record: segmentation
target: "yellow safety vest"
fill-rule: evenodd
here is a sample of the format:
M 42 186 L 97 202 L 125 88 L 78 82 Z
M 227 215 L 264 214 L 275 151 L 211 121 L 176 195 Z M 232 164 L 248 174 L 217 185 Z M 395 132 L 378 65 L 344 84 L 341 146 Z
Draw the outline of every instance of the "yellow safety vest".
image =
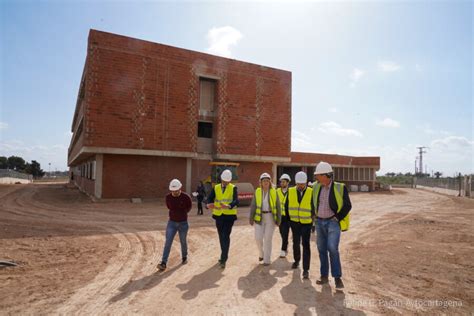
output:
M 337 213 L 341 210 L 343 206 L 343 203 L 344 183 L 334 182 L 334 192 L 338 208 Z M 314 206 L 317 214 L 318 210 L 319 200 L 319 193 L 321 189 L 322 185 L 319 183 L 315 183 L 313 187 L 313 195 L 314 193 L 313 200 Z M 340 224 L 341 231 L 346 231 L 349 229 L 350 221 L 350 214 L 346 214 L 348 215 L 343 219 L 339 221 L 339 226 Z
M 287 193 L 286 195 L 283 193 L 281 188 L 279 188 L 278 187 L 277 192 L 279 199 L 281 207 L 281 210 L 282 216 L 286 216 L 285 205 L 286 199 L 288 195 L 288 190 L 287 188 Z
M 228 183 L 226 187 L 224 192 L 222 192 L 222 188 L 221 184 L 217 184 L 214 188 L 215 192 L 215 196 L 213 214 L 214 216 L 229 215 L 237 215 L 237 206 L 231 209 L 227 209 L 221 208 L 221 204 L 229 205 L 233 200 L 234 185 L 232 183 Z
M 256 223 L 260 223 L 262 219 L 261 217 L 262 211 L 262 190 L 259 186 L 259 188 L 257 188 L 255 192 L 256 206 L 256 214 L 255 212 L 254 220 Z M 270 188 L 269 193 L 269 205 L 275 221 L 276 222 L 278 221 L 277 212 L 276 201 L 277 203 L 276 196 L 276 191 L 274 188 Z
M 312 224 L 311 209 L 311 202 L 312 192 L 313 192 L 312 188 L 307 187 L 300 204 L 298 201 L 298 194 L 296 186 L 288 189 L 288 208 L 290 220 L 294 222 L 299 222 L 303 224 Z

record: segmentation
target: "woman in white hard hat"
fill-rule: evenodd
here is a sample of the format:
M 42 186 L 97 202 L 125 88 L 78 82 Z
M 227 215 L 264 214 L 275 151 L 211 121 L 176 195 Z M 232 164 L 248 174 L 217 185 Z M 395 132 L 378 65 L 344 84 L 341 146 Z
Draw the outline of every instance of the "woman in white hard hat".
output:
M 279 225 L 281 221 L 281 207 L 279 199 L 275 189 L 271 186 L 271 176 L 267 173 L 263 173 L 260 177 L 260 186 L 255 191 L 250 208 L 249 223 L 253 226 L 255 222 L 255 237 L 259 253 L 259 261 L 263 261 L 263 265 L 268 266 L 271 262 L 272 240 L 275 227 Z
M 221 183 L 216 185 L 215 185 L 208 198 L 207 203 L 207 208 L 214 210 L 212 216 L 215 220 L 218 233 L 221 250 L 221 255 L 218 261 L 221 268 L 225 268 L 228 256 L 230 245 L 230 236 L 234 222 L 237 218 L 237 207 L 239 203 L 238 196 L 237 187 L 231 183 L 232 177 L 232 172 L 226 168 L 221 175 Z
M 166 204 L 169 211 L 169 219 L 166 230 L 166 240 L 161 263 L 158 265 L 158 269 L 162 271 L 166 269 L 169 255 L 174 237 L 178 232 L 181 245 L 182 260 L 182 264 L 187 264 L 187 233 L 189 228 L 187 220 L 187 215 L 192 207 L 192 202 L 190 196 L 181 190 L 182 186 L 181 182 L 177 179 L 174 179 L 170 182 L 169 187 L 170 192 L 166 197 Z

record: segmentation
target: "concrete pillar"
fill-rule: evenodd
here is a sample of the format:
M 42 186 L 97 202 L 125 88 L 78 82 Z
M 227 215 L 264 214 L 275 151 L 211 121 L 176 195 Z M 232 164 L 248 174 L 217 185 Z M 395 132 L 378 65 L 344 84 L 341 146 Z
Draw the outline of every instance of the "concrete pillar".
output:
M 96 158 L 95 183 L 95 197 L 99 199 L 102 198 L 102 194 L 103 176 L 103 154 L 98 154 L 97 153 Z
M 187 158 L 186 161 L 186 192 L 189 194 L 191 194 L 191 188 L 192 182 L 191 184 L 192 166 L 192 160 L 191 158 Z
M 273 177 L 272 182 L 276 185 L 278 184 L 277 173 L 277 163 L 273 162 L 272 165 L 272 173 Z

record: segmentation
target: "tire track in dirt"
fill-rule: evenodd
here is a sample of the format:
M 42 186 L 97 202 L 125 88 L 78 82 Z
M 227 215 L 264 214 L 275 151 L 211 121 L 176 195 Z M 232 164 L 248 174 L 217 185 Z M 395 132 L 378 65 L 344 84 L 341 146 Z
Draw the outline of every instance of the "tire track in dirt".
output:
M 133 233 L 124 233 L 122 228 L 116 226 L 115 229 L 108 229 L 119 242 L 119 246 L 122 250 L 114 258 L 109 261 L 109 266 L 102 272 L 90 283 L 76 292 L 62 307 L 56 311 L 60 314 L 97 314 L 102 312 L 108 308 L 111 299 L 119 290 L 119 288 L 128 282 L 133 274 L 143 269 L 143 264 L 149 261 L 144 259 L 145 249 L 144 239 Z

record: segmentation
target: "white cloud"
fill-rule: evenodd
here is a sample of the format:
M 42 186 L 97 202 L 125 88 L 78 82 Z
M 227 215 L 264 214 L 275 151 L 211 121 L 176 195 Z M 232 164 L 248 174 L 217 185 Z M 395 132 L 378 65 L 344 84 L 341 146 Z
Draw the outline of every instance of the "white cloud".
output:
M 57 169 L 58 170 L 67 170 L 67 154 L 68 146 L 64 144 L 44 145 L 28 145 L 21 141 L 15 140 L 10 140 L 8 141 L 0 141 L 0 156 L 20 156 L 26 161 L 36 160 L 40 163 L 43 170 L 47 170 L 48 166 L 48 163 L 51 163 L 51 170 Z
M 332 107 L 327 110 L 331 113 L 339 113 L 339 109 L 335 108 L 336 107 Z
M 209 46 L 207 50 L 209 53 L 225 57 L 230 57 L 231 55 L 230 47 L 235 46 L 238 42 L 243 36 L 240 31 L 230 26 L 223 26 L 225 27 L 214 28 L 210 29 L 207 34 L 207 38 Z
M 338 123 L 331 121 L 327 122 L 323 122 L 318 128 L 318 131 L 323 133 L 336 135 L 339 136 L 348 136 L 363 137 L 362 133 L 358 131 L 353 129 L 349 129 L 341 127 Z
M 393 72 L 397 71 L 401 69 L 401 66 L 398 64 L 392 61 L 379 61 L 378 64 L 378 69 L 384 72 Z
M 362 69 L 355 67 L 352 71 L 350 75 L 351 82 L 350 86 L 352 87 L 356 87 L 355 86 L 360 79 L 366 74 L 366 71 Z
M 376 125 L 378 126 L 392 128 L 396 128 L 400 127 L 400 123 L 397 121 L 390 118 L 386 118 L 382 120 L 376 120 Z
M 4 122 L 0 122 L 0 130 L 5 129 L 7 129 L 9 125 L 8 124 Z
M 436 148 L 447 149 L 466 149 L 471 148 L 471 151 L 474 145 L 474 141 L 470 141 L 470 140 L 464 137 L 456 136 L 450 136 L 440 139 L 433 140 L 431 143 L 431 146 Z
M 311 138 L 306 134 L 302 132 L 298 131 L 293 131 L 291 141 L 292 141 L 291 145 L 293 151 L 311 151 L 313 148 L 313 143 L 311 142 Z
M 417 126 L 417 128 L 422 130 L 425 134 L 432 135 L 438 135 L 449 136 L 453 134 L 452 132 L 447 131 L 443 130 L 433 129 L 431 128 L 430 124 L 426 124 L 422 126 Z

